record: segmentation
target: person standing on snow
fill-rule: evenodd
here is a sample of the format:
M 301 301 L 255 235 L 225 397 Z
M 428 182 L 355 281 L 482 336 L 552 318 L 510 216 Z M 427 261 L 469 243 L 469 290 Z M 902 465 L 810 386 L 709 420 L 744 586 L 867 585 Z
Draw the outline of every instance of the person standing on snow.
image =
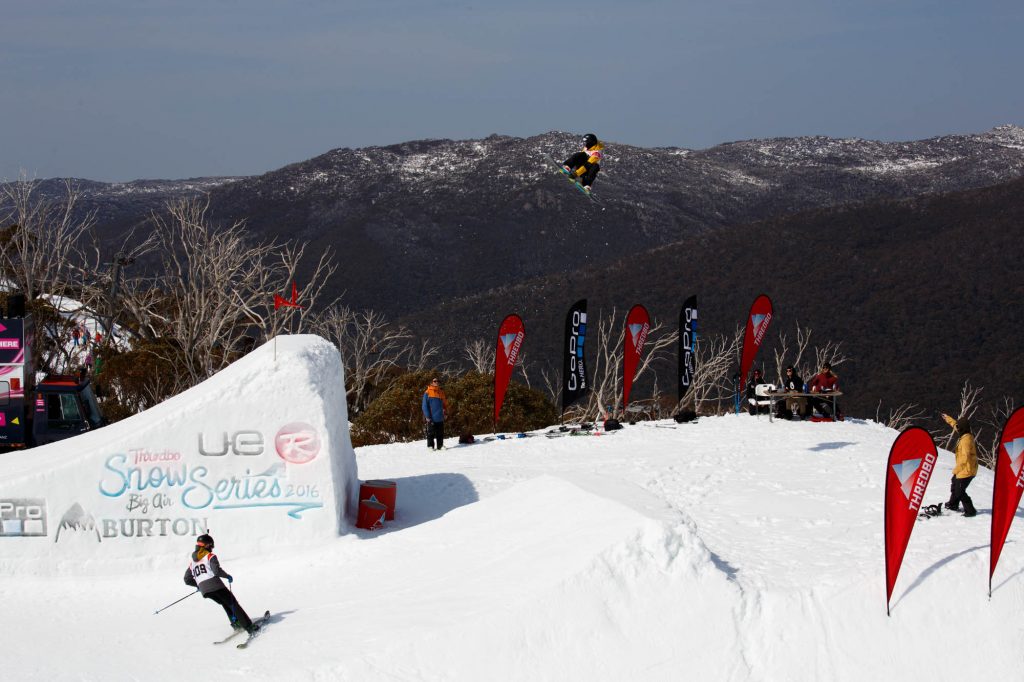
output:
M 184 579 L 186 584 L 198 588 L 204 598 L 212 600 L 221 605 L 226 613 L 233 628 L 246 630 L 250 634 L 258 630 L 229 589 L 223 584 L 222 577 L 230 584 L 234 578 L 223 570 L 216 556 L 212 552 L 215 542 L 210 535 L 204 534 L 197 537 L 195 550 L 192 554 Z
M 591 191 L 591 186 L 600 169 L 600 163 L 603 157 L 604 146 L 593 133 L 589 133 L 584 136 L 581 151 L 574 154 L 563 162 L 563 167 L 587 192 Z
M 421 407 L 426 423 L 428 448 L 434 449 L 436 439 L 436 450 L 443 450 L 444 428 L 444 421 L 448 412 L 445 394 L 441 388 L 438 377 L 434 377 L 422 396 Z
M 942 417 L 960 436 L 955 447 L 956 461 L 951 482 L 951 496 L 945 507 L 952 511 L 959 511 L 962 502 L 964 517 L 973 517 L 977 513 L 972 500 L 967 494 L 966 490 L 976 475 L 978 467 L 978 459 L 976 445 L 969 420 L 966 416 L 955 419 L 943 412 Z

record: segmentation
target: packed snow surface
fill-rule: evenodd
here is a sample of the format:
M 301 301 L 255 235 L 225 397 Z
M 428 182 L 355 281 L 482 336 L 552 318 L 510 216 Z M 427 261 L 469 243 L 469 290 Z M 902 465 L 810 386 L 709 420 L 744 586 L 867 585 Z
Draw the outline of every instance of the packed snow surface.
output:
M 423 442 L 357 449 L 359 478 L 397 481 L 398 518 L 379 531 L 358 531 L 305 546 L 236 559 L 234 548 L 246 538 L 217 535 L 217 553 L 234 580 L 234 593 L 251 615 L 273 611 L 270 627 L 246 650 L 210 644 L 229 633 L 221 608 L 195 596 L 155 616 L 154 610 L 190 592 L 181 581 L 191 544 L 182 540 L 180 568 L 128 572 L 112 560 L 104 577 L 80 577 L 73 568 L 53 577 L 9 576 L 0 583 L 1 678 L 15 680 L 585 680 L 1018 680 L 1024 678 L 1020 639 L 1024 623 L 1024 547 L 1020 520 L 1012 529 L 988 599 L 987 578 L 992 475 L 983 469 L 969 490 L 980 512 L 974 519 L 954 514 L 917 522 L 893 597 L 891 618 L 886 616 L 882 516 L 886 459 L 897 432 L 871 422 L 782 422 L 743 415 L 701 419 L 692 424 L 640 423 L 603 436 L 511 438 L 429 452 Z M 944 501 L 954 457 L 944 449 L 925 503 Z

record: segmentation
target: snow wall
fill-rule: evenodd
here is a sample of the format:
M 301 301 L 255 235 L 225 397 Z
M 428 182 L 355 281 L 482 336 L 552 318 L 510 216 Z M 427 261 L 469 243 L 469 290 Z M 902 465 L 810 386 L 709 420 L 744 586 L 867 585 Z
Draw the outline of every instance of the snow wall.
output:
M 199 385 L 138 415 L 86 434 L 38 448 L 0 455 L 0 572 L 109 572 L 114 561 L 119 571 L 179 564 L 193 547 L 195 536 L 209 530 L 220 549 L 235 557 L 264 553 L 338 535 L 348 530 L 347 513 L 354 510 L 358 489 L 356 461 L 349 435 L 343 369 L 338 349 L 318 336 L 300 335 L 277 337 Z

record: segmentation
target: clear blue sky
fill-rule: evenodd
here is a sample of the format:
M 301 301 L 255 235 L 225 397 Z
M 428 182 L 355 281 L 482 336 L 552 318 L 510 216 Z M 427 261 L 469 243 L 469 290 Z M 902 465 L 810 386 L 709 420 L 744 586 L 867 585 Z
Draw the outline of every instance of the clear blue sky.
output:
M 701 148 L 739 139 L 813 134 L 908 141 L 948 133 L 979 132 L 1003 123 L 1024 124 L 1024 3 L 1019 0 L 832 0 L 588 0 L 460 0 L 175 0 L 29 0 L 5 2 L 0 11 L 0 179 L 16 177 L 21 169 L 36 177 L 72 176 L 103 180 L 257 174 L 337 148 L 389 144 L 424 138 L 476 139 L 493 133 L 527 136 L 553 130 L 596 133 L 604 139 L 636 145 Z

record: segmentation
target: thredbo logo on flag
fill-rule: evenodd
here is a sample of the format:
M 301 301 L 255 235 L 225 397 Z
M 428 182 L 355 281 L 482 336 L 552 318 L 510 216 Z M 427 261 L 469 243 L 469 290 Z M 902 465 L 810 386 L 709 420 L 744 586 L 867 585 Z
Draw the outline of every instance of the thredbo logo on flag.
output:
M 513 314 L 507 316 L 500 325 L 495 353 L 494 390 L 494 420 L 497 424 L 507 388 L 525 336 L 525 331 L 522 319 L 517 315 Z
M 1024 408 L 1018 408 L 1011 415 L 1004 426 L 999 442 L 994 479 L 993 491 L 990 554 L 989 595 L 991 597 L 992 578 L 1008 533 L 1024 491 L 1024 467 Z
M 765 295 L 761 295 L 753 302 L 748 316 L 741 357 L 740 378 L 739 391 L 743 391 L 748 374 L 772 319 L 772 313 L 773 309 L 771 300 Z
M 681 309 L 679 321 L 678 384 L 678 402 L 682 400 L 691 386 L 695 374 L 696 366 L 695 348 L 697 333 L 697 299 L 695 295 L 685 300 Z
M 650 327 L 649 314 L 644 306 L 637 304 L 629 312 L 626 319 L 627 335 L 624 351 L 624 378 L 623 410 L 628 406 L 632 384 L 636 370 Z
M 578 400 L 588 390 L 588 383 L 584 356 L 587 321 L 587 299 L 581 299 L 572 305 L 566 317 L 565 332 L 565 343 L 563 351 L 563 394 L 562 411 Z
M 921 427 L 910 427 L 899 435 L 891 448 L 886 471 L 884 523 L 885 527 L 886 599 L 887 615 L 895 582 L 916 520 L 922 504 L 923 498 L 937 459 L 937 450 L 931 435 Z

